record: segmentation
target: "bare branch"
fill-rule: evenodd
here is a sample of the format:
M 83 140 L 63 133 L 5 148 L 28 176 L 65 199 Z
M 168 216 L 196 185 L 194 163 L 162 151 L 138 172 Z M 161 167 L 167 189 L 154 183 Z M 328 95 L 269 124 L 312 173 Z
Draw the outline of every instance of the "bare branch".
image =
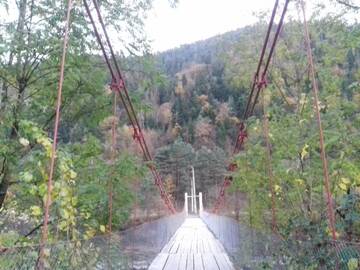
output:
M 345 6 L 348 8 L 356 10 L 360 10 L 360 6 L 356 5 L 351 2 L 347 0 L 336 0 L 336 2 Z

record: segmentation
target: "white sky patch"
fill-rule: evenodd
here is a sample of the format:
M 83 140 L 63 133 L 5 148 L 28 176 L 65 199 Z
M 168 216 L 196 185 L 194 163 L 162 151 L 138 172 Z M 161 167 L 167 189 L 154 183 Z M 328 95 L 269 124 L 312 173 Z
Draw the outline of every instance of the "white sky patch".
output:
M 153 46 L 154 52 L 162 51 L 182 45 L 205 39 L 213 36 L 237 29 L 255 23 L 258 19 L 255 13 L 269 12 L 266 21 L 270 19 L 270 13 L 276 0 L 179 0 L 179 5 L 175 8 L 171 8 L 167 0 L 154 0 L 154 9 L 150 12 L 149 17 L 146 22 L 146 30 Z M 326 14 L 332 11 L 338 12 L 330 2 L 329 0 L 307 0 L 307 18 L 309 19 L 318 3 L 323 3 L 326 9 L 321 9 L 322 13 Z M 295 6 L 295 1 L 290 1 L 288 15 L 296 19 L 299 18 L 298 10 Z M 348 19 L 354 21 L 356 14 L 347 14 Z M 286 0 L 280 0 L 280 6 L 282 7 Z M 278 7 L 278 14 L 280 14 L 282 9 Z M 302 21 L 302 13 L 300 17 Z
M 201 40 L 255 23 L 258 19 L 255 13 L 267 12 L 266 21 L 268 21 L 275 0 L 180 0 L 176 8 L 171 8 L 168 0 L 154 0 L 154 8 L 150 12 L 148 18 L 145 22 L 145 29 L 152 44 L 154 52 L 162 51 Z M 5 10 L 0 10 L 0 24 L 17 19 L 17 10 L 15 0 L 9 0 L 9 10 L 8 14 Z M 326 7 L 323 11 L 325 13 L 332 10 L 337 12 L 333 5 L 329 5 L 329 0 L 307 0 L 308 6 L 307 16 L 309 19 L 316 3 L 325 3 Z M 288 14 L 298 20 L 298 15 L 294 3 L 296 1 L 290 1 Z M 348 16 L 348 20 L 356 21 L 358 14 L 352 14 Z M 280 0 L 281 6 L 286 0 Z M 280 13 L 280 7 L 277 12 Z
M 239 28 L 256 22 L 257 18 L 252 14 L 256 11 L 270 10 L 275 2 L 267 0 L 253 0 L 249 1 L 235 0 L 181 0 L 176 8 L 171 8 L 166 0 L 155 0 L 154 7 L 150 14 L 146 24 L 147 31 L 150 39 L 153 40 L 153 47 L 155 51 L 161 51 L 178 46 L 182 44 L 189 43 Z

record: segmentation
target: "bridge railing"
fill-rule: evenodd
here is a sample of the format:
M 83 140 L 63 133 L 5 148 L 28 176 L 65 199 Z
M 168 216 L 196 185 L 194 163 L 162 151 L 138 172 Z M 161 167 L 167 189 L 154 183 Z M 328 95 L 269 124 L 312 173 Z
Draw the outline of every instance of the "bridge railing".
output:
M 234 265 L 237 269 L 263 269 L 260 267 L 265 267 L 265 269 L 324 269 L 351 270 L 360 269 L 360 243 L 356 243 L 345 241 L 333 241 L 319 238 L 317 243 L 315 239 L 310 240 L 290 239 L 284 240 L 272 234 L 266 234 L 257 230 L 248 227 L 229 217 L 211 214 L 212 213 L 203 212 L 199 215 L 208 227 L 223 245 L 233 261 Z
M 213 214 L 204 211 L 199 215 L 212 232 L 219 240 L 222 244 L 232 259 L 234 265 L 240 269 L 255 269 L 252 267 L 256 267 L 267 264 L 273 260 L 273 255 L 278 242 L 276 238 L 270 235 L 257 231 L 239 223 L 239 222 L 232 218 Z
M 45 269 L 110 269 L 110 265 L 114 267 L 121 267 L 129 263 L 129 260 L 123 251 L 118 235 L 112 235 L 110 239 L 108 234 L 107 236 L 98 236 L 90 240 L 76 241 L 62 241 L 52 244 L 46 245 L 45 252 L 44 265 Z M 39 251 L 39 245 L 25 245 L 11 248 L 4 248 L 0 253 L 0 270 L 25 270 L 36 269 Z
M 360 269 L 360 243 L 345 241 L 336 241 L 323 239 L 319 238 L 318 240 L 312 239 L 312 241 L 291 240 L 283 241 L 282 244 L 283 265 L 289 267 L 297 267 L 296 269 L 306 268 L 319 269 L 353 270 Z
M 142 224 L 138 226 L 131 228 L 122 233 L 121 234 L 121 242 L 125 249 L 125 250 L 136 263 L 146 264 L 150 264 L 151 262 L 166 244 L 185 220 L 186 216 L 185 211 L 177 214 L 169 216 L 147 223 Z
M 66 241 L 62 241 L 47 245 L 45 251 L 45 268 L 53 270 L 68 269 L 76 270 L 85 269 L 147 269 L 151 262 L 173 235 L 178 228 L 184 221 L 185 217 L 184 212 L 178 214 L 166 217 L 131 228 L 122 232 L 98 236 L 88 240 Z M 25 270 L 36 269 L 36 265 L 39 249 L 39 245 L 25 245 L 21 246 L 0 248 L 0 270 Z

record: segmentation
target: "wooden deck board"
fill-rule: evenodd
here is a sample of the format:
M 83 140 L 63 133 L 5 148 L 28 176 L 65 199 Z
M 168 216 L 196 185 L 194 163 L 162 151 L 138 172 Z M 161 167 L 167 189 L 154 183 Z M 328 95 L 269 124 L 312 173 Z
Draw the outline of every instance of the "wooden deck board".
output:
M 207 270 L 219 270 L 219 267 L 217 263 L 213 254 L 209 253 L 205 253 L 201 256 L 203 257 L 204 268 Z
M 194 270 L 204 270 L 203 264 L 202 255 L 201 253 L 196 253 L 198 254 L 194 254 Z
M 190 254 L 185 253 L 181 253 L 181 258 L 179 263 L 178 270 L 186 270 L 190 268 L 187 268 L 188 255 Z
M 163 269 L 164 265 L 165 265 L 168 258 L 169 254 L 164 253 L 160 253 L 154 260 L 151 265 L 150 264 L 149 270 L 154 270 Z
M 234 269 L 231 263 L 229 264 L 228 256 L 224 253 L 215 253 L 214 256 L 219 267 L 219 269 L 224 270 L 230 270 Z
M 181 254 L 179 253 L 175 254 L 170 254 L 167 260 L 166 264 L 164 268 L 164 270 L 178 270 L 180 262 L 181 256 Z
M 187 264 L 186 268 L 187 266 L 186 270 L 194 270 L 194 257 L 193 253 L 189 253 L 187 257 Z
M 235 270 L 221 243 L 214 236 L 200 218 L 187 218 L 182 225 L 154 260 L 149 268 L 151 270 Z

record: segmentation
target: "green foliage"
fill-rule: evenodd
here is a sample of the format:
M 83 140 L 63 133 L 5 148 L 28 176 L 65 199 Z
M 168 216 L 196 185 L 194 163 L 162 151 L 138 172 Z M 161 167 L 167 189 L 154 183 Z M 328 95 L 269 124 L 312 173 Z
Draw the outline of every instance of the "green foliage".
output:
M 38 244 L 42 224 L 44 203 L 46 199 L 49 164 L 52 148 L 53 124 L 55 116 L 54 106 L 57 96 L 58 70 L 61 54 L 61 42 L 64 31 L 64 17 L 67 6 L 65 1 L 31 1 L 21 0 L 16 4 L 18 18 L 6 17 L 0 27 L 1 44 L 0 51 L 0 181 L 1 236 L 0 246 L 29 242 Z M 128 221 L 135 196 L 131 186 L 133 182 L 146 176 L 142 163 L 130 154 L 116 152 L 116 158 L 111 162 L 106 152 L 109 146 L 104 129 L 101 125 L 111 114 L 111 96 L 108 88 L 109 76 L 104 68 L 91 28 L 84 14 L 82 1 L 75 1 L 72 11 L 70 30 L 70 37 L 65 68 L 65 78 L 62 91 L 61 117 L 55 170 L 51 195 L 51 205 L 49 229 L 49 241 L 68 240 L 78 240 L 92 237 L 98 233 L 105 233 L 108 224 L 109 186 L 110 180 L 113 185 L 113 228 L 118 229 L 123 228 Z M 152 0 L 132 1 L 128 3 L 115 0 L 99 2 L 110 31 L 116 31 L 126 53 L 139 54 L 146 52 L 149 46 L 144 34 L 143 19 L 152 6 Z M 142 94 L 149 83 L 144 80 L 144 87 L 131 94 L 137 108 L 146 111 L 149 107 L 141 102 Z M 25 225 L 6 219 L 7 215 L 19 215 L 21 213 Z M 150 63 L 140 59 L 150 74 Z M 8 1 L 0 1 L 0 7 L 7 7 Z M 121 117 L 119 124 L 127 124 L 125 118 Z
M 140 165 L 135 164 L 142 164 L 137 160 L 129 155 L 125 154 L 120 155 L 113 164 L 109 164 L 104 160 L 102 155 L 103 149 L 99 140 L 91 136 L 86 138 L 84 142 L 73 145 L 72 152 L 77 153 L 74 158 L 74 164 L 78 171 L 77 193 L 78 199 L 79 222 L 86 230 L 89 237 L 99 229 L 101 225 L 108 224 L 108 218 L 109 212 L 107 211 L 109 202 L 108 191 L 108 181 L 112 181 L 113 203 L 113 227 L 118 229 L 122 228 L 127 221 L 132 204 L 134 200 L 134 196 L 131 190 L 131 185 L 133 181 L 144 176 L 146 170 Z
M 172 181 L 175 186 L 175 188 L 173 196 L 176 201 L 182 202 L 183 200 L 184 193 L 188 191 L 190 186 L 191 172 L 190 170 L 194 160 L 194 150 L 191 145 L 186 143 L 183 140 L 179 139 L 172 144 L 159 149 L 155 157 L 155 160 L 158 165 L 159 170 L 164 179 L 168 178 Z
M 225 167 L 239 120 L 242 116 L 251 81 L 266 29 L 264 18 L 260 18 L 257 24 L 210 39 L 151 56 L 147 55 L 149 45 L 145 38 L 143 17 L 152 7 L 153 0 L 119 1 L 98 1 L 110 30 L 116 33 L 121 48 L 128 57 L 122 57 L 122 67 L 130 71 L 125 74 L 133 101 L 146 137 L 166 187 L 177 204 L 178 208 L 182 208 L 183 194 L 190 189 L 190 166 L 194 166 L 198 190 L 203 192 L 206 206 L 210 206 L 226 173 Z M 109 224 L 109 190 L 111 186 L 113 197 L 112 230 L 122 229 L 135 219 L 133 208 L 138 207 L 145 210 L 138 219 L 152 216 L 158 202 L 157 191 L 149 174 L 137 155 L 138 149 L 131 144 L 131 135 L 122 133 L 122 126 L 130 133 L 122 106 L 116 109 L 119 119 L 115 133 L 119 141 L 112 150 L 109 123 L 112 101 L 108 87 L 109 77 L 98 54 L 99 50 L 78 0 L 73 9 L 62 102 L 56 167 L 51 196 L 52 203 L 49 223 L 51 241 L 88 239 L 107 232 Z M 22 214 L 26 231 L 37 228 L 25 238 L 16 223 L 1 221 L 0 246 L 38 242 L 47 190 L 49 160 L 51 153 L 55 102 L 61 46 L 59 41 L 63 34 L 63 22 L 66 6 L 64 1 L 32 1 L 18 0 L 18 19 L 0 25 L 0 214 L 4 216 Z M 284 28 L 270 69 L 269 84 L 264 99 L 266 113 L 269 117 L 271 152 L 278 231 L 285 240 L 284 257 L 294 269 L 308 269 L 331 268 L 335 262 L 330 246 L 317 128 L 301 23 L 291 18 Z M 312 43 L 320 90 L 320 104 L 332 189 L 336 211 L 336 231 L 341 240 L 360 241 L 360 170 L 359 166 L 360 96 L 360 29 L 358 24 L 350 24 L 338 17 L 329 16 L 322 18 L 315 17 L 311 24 Z M 269 231 L 271 220 L 271 201 L 265 143 L 261 120 L 263 113 L 261 106 L 256 106 L 254 116 L 246 123 L 249 136 L 244 151 L 235 157 L 239 169 L 232 175 L 234 180 L 229 194 L 239 192 L 244 195 L 241 221 L 259 230 Z M 341 268 L 358 269 L 358 251 L 351 246 L 339 249 Z M 335 1 L 349 9 L 357 11 L 354 1 Z M 159 108 L 165 104 L 165 120 L 161 123 Z M 68 250 L 59 250 L 60 258 L 70 256 Z M 75 255 L 72 267 L 81 265 Z M 8 1 L 0 1 L 0 6 L 7 8 Z M 264 261 L 263 270 L 272 267 Z
M 277 224 L 279 232 L 285 240 L 287 250 L 292 261 L 290 264 L 301 269 L 333 268 L 335 262 L 331 253 L 333 249 L 330 245 L 330 230 L 327 220 L 326 203 L 324 194 L 322 165 L 320 155 L 318 129 L 313 109 L 313 101 L 310 82 L 307 74 L 306 55 L 304 49 L 300 47 L 302 36 L 301 24 L 290 22 L 284 29 L 283 38 L 278 46 L 275 63 L 270 75 L 272 84 L 265 90 L 268 96 L 265 101 L 266 111 L 270 118 L 271 165 L 273 170 Z M 320 88 L 320 105 L 325 137 L 325 144 L 330 172 L 331 187 L 336 211 L 336 232 L 339 239 L 355 241 L 360 240 L 359 227 L 359 153 L 354 150 L 359 140 L 359 130 L 354 120 L 358 118 L 359 106 L 354 103 L 355 97 L 351 89 L 357 85 L 354 76 L 359 70 L 359 55 L 354 56 L 353 51 L 358 51 L 359 25 L 350 26 L 335 18 L 329 17 L 314 22 L 311 27 L 318 79 Z M 243 152 L 236 157 L 239 170 L 234 174 L 235 180 L 234 187 L 247 195 L 246 216 L 243 221 L 258 229 L 265 230 L 271 229 L 271 198 L 266 158 L 266 146 L 263 139 L 263 131 L 259 119 L 263 113 L 259 105 L 255 110 L 255 115 L 248 123 L 249 138 Z M 348 252 L 344 250 L 348 257 L 343 260 L 343 267 L 354 268 L 359 251 Z M 246 60 L 242 59 L 242 65 L 247 67 Z
M 16 205 L 19 207 L 25 207 L 23 211 L 28 212 L 29 216 L 36 222 L 41 222 L 43 214 L 42 210 L 46 200 L 47 194 L 48 166 L 52 151 L 52 144 L 50 139 L 45 135 L 43 131 L 30 121 L 22 121 L 20 124 L 20 134 L 23 135 L 20 139 L 24 147 L 32 146 L 32 150 L 23 161 L 18 177 L 20 182 L 17 187 L 17 191 L 14 198 L 25 198 L 27 204 L 23 205 Z M 78 198 L 74 195 L 74 191 L 77 175 L 74 169 L 71 157 L 67 152 L 60 150 L 57 153 L 57 164 L 54 181 L 51 194 L 52 208 L 52 212 L 51 216 L 56 216 L 57 229 L 68 234 L 72 238 L 77 238 L 76 222 L 77 212 L 77 206 Z

